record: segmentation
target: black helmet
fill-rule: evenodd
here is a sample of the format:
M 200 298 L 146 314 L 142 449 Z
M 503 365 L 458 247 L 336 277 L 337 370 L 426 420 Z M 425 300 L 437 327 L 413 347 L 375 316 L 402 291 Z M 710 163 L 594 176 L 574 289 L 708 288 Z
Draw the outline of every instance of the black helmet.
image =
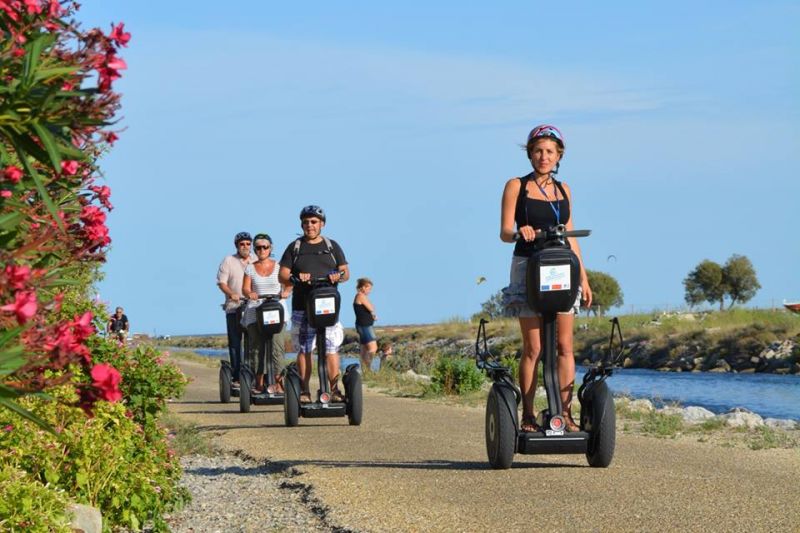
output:
M 308 205 L 301 210 L 300 215 L 301 220 L 305 218 L 316 217 L 325 222 L 326 218 L 324 210 L 320 207 L 316 205 Z
M 249 232 L 243 231 L 245 232 L 240 232 L 235 235 L 234 241 L 237 246 L 240 241 L 248 240 L 252 242 L 252 238 Z

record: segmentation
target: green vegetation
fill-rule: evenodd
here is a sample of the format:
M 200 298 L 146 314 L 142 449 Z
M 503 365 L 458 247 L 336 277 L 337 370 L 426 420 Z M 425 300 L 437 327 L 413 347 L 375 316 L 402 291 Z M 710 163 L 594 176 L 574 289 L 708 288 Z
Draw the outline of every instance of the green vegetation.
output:
M 603 316 L 610 308 L 622 306 L 624 303 L 624 298 L 622 290 L 616 279 L 607 273 L 587 269 L 587 274 L 592 291 L 593 297 L 592 311 L 596 314 Z
M 478 369 L 473 360 L 448 357 L 443 357 L 438 359 L 433 368 L 430 387 L 432 392 L 445 395 L 464 394 L 480 390 L 486 379 L 484 374 Z
M 685 294 L 685 300 L 691 306 L 707 302 L 713 304 L 718 302 L 720 311 L 724 309 L 725 296 L 730 298 L 729 309 L 738 303 L 745 303 L 754 297 L 760 286 L 756 274 L 751 262 L 747 257 L 733 254 L 723 266 L 709 260 L 703 260 L 695 269 L 690 272 L 684 280 Z

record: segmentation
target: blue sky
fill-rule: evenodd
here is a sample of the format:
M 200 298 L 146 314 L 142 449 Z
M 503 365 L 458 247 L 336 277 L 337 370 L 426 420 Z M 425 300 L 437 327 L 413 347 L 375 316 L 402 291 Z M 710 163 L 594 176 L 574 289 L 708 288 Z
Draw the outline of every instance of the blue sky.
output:
M 657 6 L 639 2 L 594 3 L 470 2 L 306 2 L 301 5 L 246 0 L 221 8 L 219 2 L 135 2 L 86 0 L 80 13 L 86 27 L 124 21 L 133 38 L 124 53 L 129 69 L 116 86 L 124 95 L 121 141 L 102 163 L 115 207 L 109 218 L 113 242 L 99 290 L 102 299 L 125 307 L 135 331 L 180 334 L 224 331 L 214 273 L 223 255 L 233 252 L 232 236 L 241 230 L 270 232 L 281 252 L 300 230 L 297 215 L 303 204 L 323 205 L 330 218 L 324 232 L 344 247 L 354 276 L 370 276 L 375 282 L 373 300 L 382 324 L 434 322 L 477 312 L 481 303 L 507 283 L 511 246 L 499 241 L 499 205 L 504 182 L 531 169 L 519 145 L 533 126 L 545 122 L 559 125 L 568 142 L 560 177 L 573 188 L 575 226 L 594 230 L 582 245 L 587 266 L 617 277 L 625 294 L 624 311 L 682 306 L 684 276 L 704 258 L 722 263 L 735 252 L 750 257 L 763 287 L 751 303 L 763 307 L 800 298 L 800 238 L 797 233 L 800 157 L 800 5 L 795 2 L 674 2 Z M 344 325 L 351 326 L 354 282 L 342 286 Z

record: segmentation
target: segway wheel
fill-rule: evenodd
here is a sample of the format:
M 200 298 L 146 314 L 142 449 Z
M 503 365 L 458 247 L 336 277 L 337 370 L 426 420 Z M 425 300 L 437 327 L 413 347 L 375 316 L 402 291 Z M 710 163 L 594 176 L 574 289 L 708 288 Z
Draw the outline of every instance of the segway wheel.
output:
M 486 444 L 488 459 L 492 469 L 507 469 L 511 467 L 515 450 L 516 432 L 515 416 L 516 412 L 516 402 L 514 392 L 508 387 L 495 384 L 490 390 L 487 402 L 485 422 Z
M 299 376 L 293 372 L 289 372 L 284 379 L 284 413 L 285 425 L 288 427 L 294 427 L 298 425 L 300 410 L 300 403 L 301 385 Z
M 362 421 L 363 400 L 362 383 L 360 372 L 354 370 L 350 372 L 350 376 L 345 382 L 346 406 L 346 411 L 350 425 L 359 426 Z
M 220 402 L 224 404 L 230 402 L 231 395 L 232 375 L 230 366 L 226 365 L 220 366 L 219 377 L 219 392 Z
M 586 456 L 590 466 L 604 468 L 609 466 L 612 461 L 615 447 L 615 434 L 616 430 L 615 409 L 612 394 L 605 382 L 600 382 L 591 389 L 588 400 L 591 420 L 590 434 Z
M 249 372 L 243 372 L 240 372 L 240 386 L 239 405 L 241 413 L 249 413 L 251 405 L 251 388 L 253 384 L 253 378 Z

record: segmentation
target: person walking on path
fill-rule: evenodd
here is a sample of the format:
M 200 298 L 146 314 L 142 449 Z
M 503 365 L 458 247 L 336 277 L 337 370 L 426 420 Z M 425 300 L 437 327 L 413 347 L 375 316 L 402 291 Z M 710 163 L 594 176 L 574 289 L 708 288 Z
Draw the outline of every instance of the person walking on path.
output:
M 301 403 L 311 403 L 309 385 L 312 368 L 311 356 L 316 344 L 316 330 L 310 326 L 306 312 L 306 299 L 311 290 L 311 281 L 317 278 L 327 277 L 333 285 L 349 280 L 349 267 L 343 251 L 337 242 L 321 235 L 326 222 L 326 215 L 321 207 L 314 205 L 308 205 L 299 212 L 303 236 L 290 244 L 281 256 L 279 278 L 282 284 L 289 284 L 293 276 L 300 282 L 295 284 L 292 302 L 292 337 L 297 354 L 297 365 L 302 380 Z M 327 371 L 330 378 L 331 398 L 333 402 L 340 402 L 344 400 L 338 385 L 340 370 L 339 350 L 344 337 L 344 331 L 340 321 L 333 326 L 327 327 L 325 333 L 326 344 L 325 348 Z
M 364 372 L 370 371 L 373 359 L 377 351 L 377 339 L 373 325 L 378 316 L 375 313 L 375 309 L 369 299 L 369 295 L 374 287 L 373 282 L 368 278 L 359 278 L 357 281 L 357 290 L 353 304 L 356 320 L 355 328 L 359 336 L 361 364 Z
M 240 324 L 239 314 L 242 301 L 242 291 L 245 269 L 252 261 L 251 249 L 252 237 L 248 232 L 239 232 L 234 236 L 235 253 L 225 257 L 220 264 L 217 275 L 217 285 L 225 297 L 225 301 L 222 305 L 226 318 L 226 328 L 230 363 L 232 368 L 233 385 L 238 387 L 239 379 L 239 374 L 242 356 L 242 330 Z
M 272 239 L 267 233 L 260 233 L 254 236 L 253 245 L 257 259 L 246 267 L 243 282 L 243 293 L 249 300 L 245 308 L 242 319 L 242 326 L 246 328 L 248 339 L 249 349 L 245 359 L 256 375 L 255 394 L 264 392 L 265 374 L 267 370 L 266 351 L 262 340 L 261 325 L 257 320 L 256 308 L 265 300 L 258 298 L 263 295 L 280 296 L 283 300 L 291 294 L 291 287 L 282 287 L 278 278 L 279 270 L 275 260 L 271 259 Z M 285 340 L 286 332 L 284 330 L 272 337 L 272 364 L 275 372 L 277 392 L 283 391 L 280 375 L 285 351 Z
M 120 343 L 125 344 L 127 339 L 128 333 L 130 330 L 130 326 L 128 318 L 124 313 L 122 307 L 116 307 L 115 312 L 109 319 L 107 326 L 107 332 L 118 339 Z
M 504 242 L 515 243 L 511 266 L 510 283 L 503 291 L 503 303 L 512 315 L 518 316 L 523 342 L 523 347 L 519 370 L 519 383 L 523 398 L 522 430 L 528 432 L 539 431 L 533 411 L 533 406 L 537 377 L 536 369 L 540 358 L 542 326 L 541 313 L 528 305 L 526 294 L 526 275 L 528 259 L 534 250 L 534 240 L 537 232 L 563 223 L 569 231 L 573 229 L 572 204 L 571 192 L 567 184 L 555 179 L 565 148 L 564 137 L 555 126 L 540 124 L 529 133 L 525 149 L 534 171 L 526 176 L 507 180 L 502 197 L 500 238 Z M 589 308 L 593 298 L 577 239 L 568 238 L 568 244 L 581 263 L 581 286 L 571 311 L 557 315 L 557 367 L 567 432 L 579 429 L 571 415 L 571 404 L 575 374 L 573 346 L 573 330 L 574 316 L 582 299 Z

